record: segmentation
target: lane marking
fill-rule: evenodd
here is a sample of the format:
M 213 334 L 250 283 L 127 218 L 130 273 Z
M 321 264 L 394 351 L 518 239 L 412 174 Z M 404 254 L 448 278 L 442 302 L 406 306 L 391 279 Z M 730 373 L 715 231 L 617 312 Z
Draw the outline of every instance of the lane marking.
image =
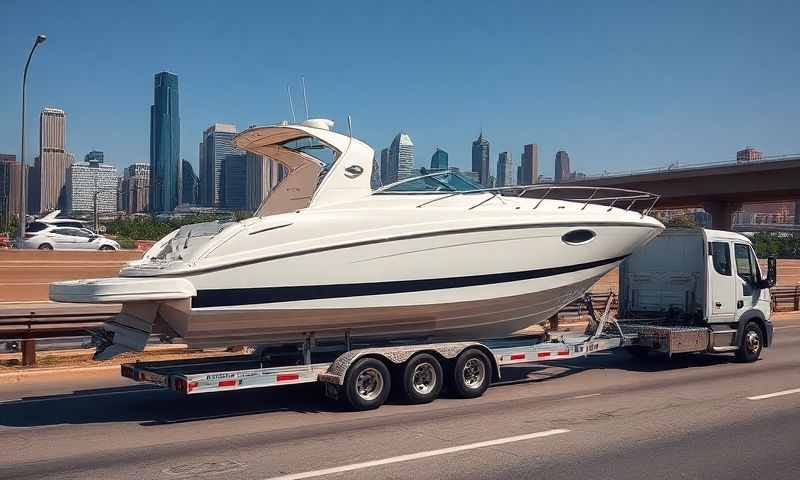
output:
M 570 397 L 572 399 L 581 399 L 594 397 L 599 396 L 602 394 L 600 393 L 593 393 L 591 394 L 581 395 Z
M 566 429 L 554 429 L 545 431 L 528 434 L 509 437 L 446 448 L 386 458 L 378 460 L 356 463 L 342 466 L 304 472 L 268 478 L 267 480 L 297 480 L 353 471 L 372 467 L 415 460 L 493 446 L 556 435 L 571 432 Z
M 774 330 L 790 329 L 795 328 L 800 328 L 800 325 L 797 325 L 793 326 L 788 326 L 774 327 Z
M 755 396 L 751 397 L 747 397 L 748 400 L 761 400 L 781 396 L 793 394 L 800 393 L 800 388 L 796 388 L 794 389 L 786 390 L 772 393 Z
M 89 398 L 123 395 L 127 395 L 146 392 L 153 392 L 167 390 L 164 388 L 159 387 L 157 388 L 145 388 L 136 390 L 115 392 L 99 393 L 75 395 L 67 394 L 55 395 L 43 398 L 22 399 L 16 399 L 0 400 L 0 405 L 7 404 L 21 404 L 38 403 L 54 401 L 69 400 L 75 400 Z

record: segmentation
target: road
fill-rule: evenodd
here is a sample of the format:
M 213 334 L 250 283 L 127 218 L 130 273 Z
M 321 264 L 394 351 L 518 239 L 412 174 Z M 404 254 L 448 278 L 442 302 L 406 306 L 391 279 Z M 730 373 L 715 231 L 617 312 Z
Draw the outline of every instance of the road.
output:
M 662 358 L 634 362 L 623 351 L 552 365 L 525 365 L 503 370 L 508 384 L 495 386 L 477 400 L 442 398 L 428 405 L 410 406 L 393 402 L 373 412 L 346 412 L 321 398 L 313 385 L 185 398 L 152 386 L 131 384 L 110 371 L 88 375 L 33 377 L 21 383 L 0 385 L 0 438 L 4 439 L 0 467 L 0 478 L 105 478 L 169 479 L 204 478 L 271 479 L 275 478 L 438 479 L 463 478 L 741 478 L 800 479 L 800 318 L 778 322 L 775 345 L 755 364 L 735 364 L 730 356 L 690 355 L 668 361 Z

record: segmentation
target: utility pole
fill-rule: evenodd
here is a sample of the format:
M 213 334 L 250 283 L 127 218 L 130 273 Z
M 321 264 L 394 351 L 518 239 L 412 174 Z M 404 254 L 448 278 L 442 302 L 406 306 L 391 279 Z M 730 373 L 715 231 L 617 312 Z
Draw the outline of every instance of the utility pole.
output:
M 23 248 L 26 223 L 26 191 L 25 158 L 25 124 L 26 102 L 26 85 L 28 68 L 33 54 L 39 44 L 44 43 L 48 37 L 40 33 L 36 38 L 25 65 L 23 74 L 22 91 L 21 133 L 20 180 L 20 209 L 19 213 L 17 247 L 21 249 Z

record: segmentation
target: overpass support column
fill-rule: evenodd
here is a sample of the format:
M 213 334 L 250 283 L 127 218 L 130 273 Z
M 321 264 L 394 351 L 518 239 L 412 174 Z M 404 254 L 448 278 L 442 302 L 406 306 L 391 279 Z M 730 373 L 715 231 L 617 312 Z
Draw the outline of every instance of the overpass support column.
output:
M 712 219 L 712 228 L 720 230 L 732 230 L 733 215 L 741 208 L 742 204 L 737 202 L 715 201 L 706 201 L 703 205 L 705 211 L 711 215 Z

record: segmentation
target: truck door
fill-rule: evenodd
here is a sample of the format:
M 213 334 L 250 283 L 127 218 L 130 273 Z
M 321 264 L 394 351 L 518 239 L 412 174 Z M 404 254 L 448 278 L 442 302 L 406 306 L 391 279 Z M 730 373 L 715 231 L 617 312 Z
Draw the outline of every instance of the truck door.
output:
M 726 241 L 708 241 L 709 249 L 708 283 L 709 287 L 709 309 L 708 316 L 710 322 L 725 323 L 733 323 L 736 307 L 735 282 L 732 270 L 730 246 L 730 242 Z
M 756 258 L 749 245 L 742 243 L 734 243 L 734 251 L 736 271 L 736 289 L 737 309 L 735 318 L 736 322 L 742 314 L 748 311 L 759 307 L 759 300 L 762 296 L 762 291 L 756 286 L 760 278 L 760 271 L 756 262 Z

